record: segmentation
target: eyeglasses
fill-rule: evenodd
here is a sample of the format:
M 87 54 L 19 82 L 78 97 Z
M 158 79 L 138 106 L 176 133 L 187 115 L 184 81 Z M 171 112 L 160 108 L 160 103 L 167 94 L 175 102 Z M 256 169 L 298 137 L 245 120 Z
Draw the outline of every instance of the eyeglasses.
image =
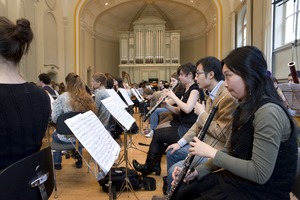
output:
M 196 75 L 199 76 L 201 74 L 205 74 L 207 72 L 201 71 L 203 72 L 198 72 L 197 70 Z

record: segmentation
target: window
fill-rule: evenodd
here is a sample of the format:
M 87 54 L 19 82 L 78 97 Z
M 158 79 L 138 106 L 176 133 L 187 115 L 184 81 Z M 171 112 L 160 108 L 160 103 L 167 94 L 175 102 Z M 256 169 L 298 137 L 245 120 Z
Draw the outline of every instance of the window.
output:
M 289 44 L 295 41 L 295 39 L 299 39 L 300 39 L 300 11 L 299 13 L 300 9 L 298 5 L 297 7 L 297 1 L 291 0 L 286 1 L 288 2 L 279 3 L 275 5 L 274 10 L 274 47 L 275 49 Z M 298 14 L 298 21 L 296 18 Z M 298 27 L 296 31 L 296 26 Z M 297 31 L 297 34 L 294 33 Z M 296 38 L 295 37 L 296 34 Z
M 298 39 L 300 38 L 300 28 L 299 26 L 300 22 L 299 17 L 300 17 L 299 13 L 299 9 L 300 9 L 297 5 L 297 1 L 295 4 L 293 0 L 290 0 L 286 3 L 285 8 L 285 44 L 292 42 L 294 42 L 295 39 Z M 296 38 L 295 37 L 296 27 L 296 23 L 298 23 L 298 27 L 297 34 Z M 298 20 L 296 20 L 296 18 L 298 15 Z M 297 8 L 297 6 L 298 7 L 298 11 Z

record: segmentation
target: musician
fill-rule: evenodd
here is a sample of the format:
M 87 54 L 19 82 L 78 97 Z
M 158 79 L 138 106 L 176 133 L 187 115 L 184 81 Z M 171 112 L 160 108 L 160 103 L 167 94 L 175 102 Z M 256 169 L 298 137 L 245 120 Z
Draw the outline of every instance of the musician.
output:
M 224 85 L 224 78 L 221 67 L 221 63 L 216 57 L 205 57 L 196 62 L 197 67 L 196 78 L 197 83 L 200 88 L 205 89 L 209 92 L 206 105 L 202 102 L 196 104 L 194 112 L 198 115 L 198 120 L 184 136 L 178 141 L 167 148 L 167 165 L 168 177 L 167 179 L 168 189 L 170 189 L 172 180 L 172 173 L 176 165 L 177 166 L 182 166 L 184 161 L 188 154 L 188 150 L 190 147 L 189 142 L 193 141 L 193 137 L 197 136 L 207 119 L 212 108 L 220 101 L 218 109 L 212 121 L 206 134 L 205 141 L 208 144 L 215 144 L 215 148 L 221 149 L 224 145 L 231 132 L 232 113 L 236 109 L 237 105 L 236 99 L 233 98 L 228 92 Z M 195 157 L 194 160 L 193 165 L 206 161 L 206 159 L 199 157 Z
M 270 199 L 275 200 L 290 199 L 290 193 L 296 173 L 297 163 L 297 146 L 295 124 L 285 107 L 282 104 L 282 100 L 279 96 L 270 78 L 266 76 L 267 68 L 267 64 L 261 51 L 255 47 L 251 46 L 246 46 L 233 50 L 223 61 L 223 72 L 225 76 L 225 85 L 230 93 L 239 100 L 239 105 L 233 115 L 232 133 L 223 150 L 219 150 L 201 141 L 194 137 L 195 141 L 190 143 L 191 147 L 189 151 L 191 155 L 197 155 L 211 159 L 206 163 L 197 167 L 195 171 L 188 176 L 186 180 L 198 176 L 199 180 L 184 188 L 179 191 L 175 199 L 228 199 L 232 200 L 239 199 Z M 181 170 L 177 167 L 173 174 L 174 176 Z M 211 172 L 222 167 L 223 170 L 212 173 Z
M 111 96 L 106 91 L 107 76 L 106 78 L 105 74 L 98 72 L 97 72 L 93 74 L 92 79 L 92 87 L 94 91 L 95 99 L 96 105 L 97 103 L 98 113 L 98 117 L 99 119 L 107 130 L 112 131 L 114 131 L 114 127 L 115 123 L 111 116 L 110 112 L 108 111 L 101 101 Z
M 149 123 L 150 121 L 150 126 L 151 130 L 149 134 L 150 135 L 152 134 L 152 136 L 154 131 L 156 128 L 171 127 L 170 122 L 173 118 L 173 116 L 172 112 L 167 109 L 166 107 L 161 106 L 157 108 L 151 113 Z M 172 87 L 174 92 L 178 98 L 181 98 L 183 93 L 183 88 L 181 84 L 180 83 L 179 78 L 177 72 L 175 72 L 171 75 L 170 84 Z M 173 105 L 174 103 L 173 99 L 167 98 L 166 97 L 165 101 L 168 101 L 169 104 Z M 175 115 L 174 117 L 176 118 L 177 116 Z M 162 101 L 162 99 L 158 100 L 161 101 Z
M 57 118 L 63 113 L 74 112 L 85 112 L 90 110 L 97 114 L 97 109 L 96 104 L 90 94 L 86 90 L 86 85 L 83 81 L 76 73 L 70 73 L 66 76 L 65 80 L 67 87 L 67 91 L 60 95 L 58 97 L 54 102 L 51 116 L 54 123 L 56 123 Z M 55 130 L 52 135 L 53 140 L 60 143 L 71 143 L 71 141 L 76 142 L 76 137 L 70 138 L 60 134 Z M 54 167 L 57 171 L 62 169 L 62 156 L 61 152 L 55 151 L 57 152 L 53 152 L 53 157 Z M 82 160 L 78 152 L 75 152 L 73 157 L 76 159 L 76 168 L 82 168 Z M 82 148 L 79 147 L 78 151 L 82 154 Z
M 149 104 L 145 104 L 144 106 L 149 106 L 150 111 L 156 104 L 158 100 L 162 97 L 163 93 L 160 91 L 153 91 L 153 90 L 149 88 L 145 88 L 144 92 L 144 96 L 147 101 L 148 99 Z M 150 131 L 145 132 L 143 133 L 147 136 L 145 137 L 151 138 L 153 135 L 154 129 L 156 128 L 152 123 L 150 118 Z M 148 112 L 149 112 L 148 108 L 143 108 Z
M 135 169 L 140 172 L 145 176 L 155 171 L 157 175 L 160 175 L 161 170 L 160 167 L 160 160 L 163 152 L 165 148 L 165 143 L 171 144 L 179 140 L 182 135 L 190 128 L 197 119 L 197 115 L 192 111 L 199 97 L 200 91 L 198 86 L 194 80 L 196 71 L 196 67 L 191 63 L 187 63 L 177 68 L 177 73 L 179 76 L 180 82 L 184 85 L 185 89 L 184 93 L 181 99 L 176 96 L 173 91 L 165 90 L 165 94 L 174 100 L 177 106 L 173 106 L 169 104 L 165 105 L 168 109 L 179 116 L 178 121 L 172 119 L 171 127 L 156 129 L 153 136 L 148 153 L 145 164 L 141 164 L 134 160 L 133 161 L 133 165 Z

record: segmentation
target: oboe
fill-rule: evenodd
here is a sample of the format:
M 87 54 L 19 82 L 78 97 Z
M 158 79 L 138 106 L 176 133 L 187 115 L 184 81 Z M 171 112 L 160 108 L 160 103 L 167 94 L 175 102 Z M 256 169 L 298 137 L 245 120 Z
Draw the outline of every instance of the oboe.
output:
M 184 178 L 186 175 L 195 156 L 196 155 L 192 155 L 188 154 L 184 161 L 182 171 L 181 171 L 176 179 L 174 184 L 173 184 L 166 197 L 166 200 L 173 200 L 178 191 L 182 183 Z M 206 121 L 199 134 L 198 135 L 199 140 L 202 142 L 208 129 L 211 123 L 216 112 L 217 112 L 219 103 L 225 98 L 228 93 L 226 93 L 216 104 L 212 109 Z
M 157 102 L 155 106 L 153 106 L 153 108 L 149 111 L 148 112 L 144 117 L 143 120 L 144 123 L 151 115 L 160 105 L 168 96 L 164 96 L 162 99 Z M 175 84 L 177 85 L 172 86 L 171 91 L 172 91 L 180 84 Z

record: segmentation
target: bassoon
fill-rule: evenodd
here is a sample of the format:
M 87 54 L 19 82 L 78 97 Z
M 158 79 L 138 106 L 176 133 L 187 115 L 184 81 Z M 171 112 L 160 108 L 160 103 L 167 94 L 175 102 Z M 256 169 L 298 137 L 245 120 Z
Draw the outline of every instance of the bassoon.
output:
M 188 154 L 184 161 L 182 170 L 177 177 L 174 184 L 172 186 L 168 193 L 167 192 L 166 200 L 173 200 L 179 189 L 187 173 L 190 168 L 192 162 L 195 156 L 196 155 L 192 155 Z M 216 104 L 212 109 L 206 121 L 199 134 L 198 135 L 199 140 L 202 142 L 208 129 L 214 117 L 216 112 L 217 112 L 219 103 L 225 98 L 228 93 L 226 93 Z
M 299 80 L 298 77 L 295 67 L 295 63 L 296 62 L 292 61 L 288 63 L 288 65 L 290 69 L 291 75 L 294 83 L 299 84 Z

